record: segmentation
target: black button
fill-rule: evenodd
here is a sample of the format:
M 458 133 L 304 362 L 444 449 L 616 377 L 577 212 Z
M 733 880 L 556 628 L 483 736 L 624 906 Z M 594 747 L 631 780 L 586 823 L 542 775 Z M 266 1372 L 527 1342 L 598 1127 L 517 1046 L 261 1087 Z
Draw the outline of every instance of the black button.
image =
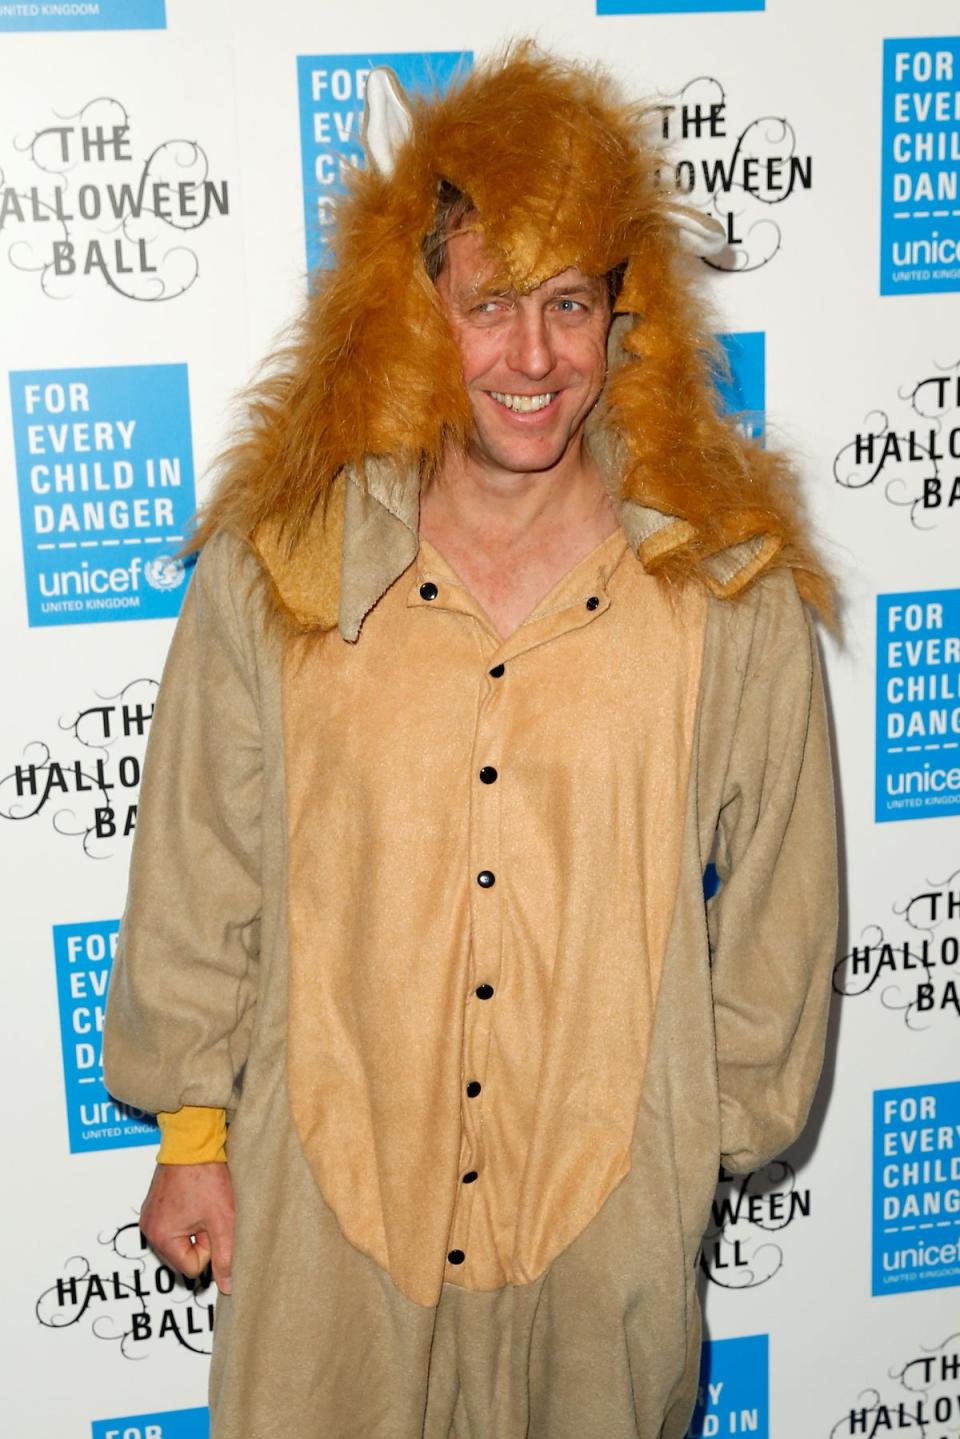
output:
M 586 601 L 586 608 L 591 611 L 597 609 L 600 603 L 599 597 L 595 596 L 591 596 Z
M 427 601 L 431 601 L 437 597 L 438 592 L 438 588 L 435 583 L 431 581 L 427 581 L 421 585 L 419 591 L 421 598 Z
M 466 1092 L 467 1096 L 472 1098 L 478 1096 L 481 1091 L 481 1085 L 479 1081 L 474 1080 L 469 1082 L 466 1086 Z
M 477 883 L 482 887 L 487 888 L 492 887 L 495 883 L 495 876 L 490 870 L 483 870 L 477 874 Z
M 465 1173 L 462 1177 L 462 1183 L 468 1184 L 474 1182 L 478 1177 L 478 1172 L 472 1170 Z
M 465 1259 L 465 1255 L 463 1251 L 459 1249 L 454 1249 L 449 1252 L 447 1257 L 448 1261 L 451 1265 L 458 1265 L 463 1263 Z
M 498 678 L 502 677 L 505 671 L 505 667 L 503 663 L 499 663 L 488 671 L 491 677 Z
M 497 780 L 498 776 L 498 772 L 496 768 L 491 766 L 483 766 L 479 772 L 479 777 L 482 783 L 487 784 L 491 784 Z
M 486 1000 L 492 997 L 494 993 L 493 987 L 487 983 L 483 983 L 476 988 L 475 993 L 478 998 L 482 1000 Z

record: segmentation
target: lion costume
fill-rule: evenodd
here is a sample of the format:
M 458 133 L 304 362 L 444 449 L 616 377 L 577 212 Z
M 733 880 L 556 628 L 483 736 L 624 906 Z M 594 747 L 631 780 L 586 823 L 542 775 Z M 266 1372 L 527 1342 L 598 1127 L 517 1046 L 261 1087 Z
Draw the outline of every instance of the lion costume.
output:
M 719 1167 L 744 1173 L 778 1155 L 803 1127 L 822 1059 L 837 918 L 832 783 L 816 645 L 804 600 L 829 608 L 829 585 L 803 538 L 788 467 L 717 411 L 715 351 L 685 277 L 679 217 L 657 184 L 642 113 L 615 100 L 608 78 L 518 47 L 436 99 L 397 111 L 389 157 L 356 176 L 338 214 L 334 268 L 321 277 L 294 345 L 251 397 L 250 422 L 201 525 L 203 551 L 177 627 L 153 723 L 127 905 L 111 989 L 104 1054 L 111 1093 L 164 1117 L 166 1160 L 219 1158 L 222 1112 L 238 1207 L 233 1293 L 219 1301 L 210 1394 L 215 1439 L 681 1439 L 696 1396 L 700 1331 L 694 1274 Z M 466 198 L 505 287 L 524 293 L 568 267 L 616 278 L 608 376 L 587 440 L 621 525 L 574 567 L 505 640 L 418 527 L 419 496 L 449 447 L 466 444 L 471 419 L 460 363 L 423 255 L 443 186 Z M 713 859 L 721 888 L 707 905 L 702 875 Z

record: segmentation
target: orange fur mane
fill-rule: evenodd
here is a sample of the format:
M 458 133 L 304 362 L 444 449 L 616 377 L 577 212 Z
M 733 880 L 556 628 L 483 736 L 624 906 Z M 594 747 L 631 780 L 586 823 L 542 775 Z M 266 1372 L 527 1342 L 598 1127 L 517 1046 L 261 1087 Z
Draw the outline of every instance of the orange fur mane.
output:
M 764 567 L 790 566 L 802 595 L 828 616 L 832 613 L 832 586 L 804 537 L 797 485 L 786 460 L 743 436 L 732 419 L 719 413 L 715 383 L 719 353 L 682 266 L 684 259 L 669 195 L 655 185 L 658 155 L 645 141 L 645 111 L 619 100 L 607 75 L 542 55 L 526 43 L 467 75 L 443 97 L 413 102 L 413 129 L 388 180 L 371 169 L 356 172 L 338 209 L 334 243 L 335 267 L 321 274 L 292 344 L 248 396 L 249 422 L 241 441 L 224 457 L 223 476 L 198 528 L 197 545 L 222 527 L 251 540 L 268 526 L 293 555 L 345 466 L 361 471 L 368 456 L 389 456 L 429 477 L 449 445 L 464 445 L 472 422 L 459 356 L 422 258 L 422 242 L 433 226 L 439 182 L 446 178 L 472 199 L 488 249 L 501 260 L 503 283 L 526 292 L 570 265 L 597 276 L 627 262 L 617 310 L 633 317 L 602 397 L 601 422 L 619 435 L 625 459 L 621 497 L 685 520 L 683 541 L 643 562 L 669 584 L 703 577 L 704 561 L 741 541 L 764 538 Z

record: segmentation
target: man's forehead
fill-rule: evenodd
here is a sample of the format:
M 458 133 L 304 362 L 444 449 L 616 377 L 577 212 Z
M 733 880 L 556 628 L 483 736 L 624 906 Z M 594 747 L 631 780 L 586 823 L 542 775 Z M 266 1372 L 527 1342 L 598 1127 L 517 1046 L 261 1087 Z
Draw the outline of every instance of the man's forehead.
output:
M 604 283 L 603 277 L 588 275 L 576 267 L 571 267 L 545 280 L 534 292 L 561 292 L 566 293 L 576 290 L 588 291 L 603 287 Z

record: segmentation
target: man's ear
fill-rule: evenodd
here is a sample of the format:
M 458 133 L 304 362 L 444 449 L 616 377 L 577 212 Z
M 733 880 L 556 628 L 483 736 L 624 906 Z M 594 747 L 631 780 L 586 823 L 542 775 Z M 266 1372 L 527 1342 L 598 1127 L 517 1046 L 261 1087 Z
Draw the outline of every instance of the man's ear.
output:
M 397 154 L 412 132 L 412 114 L 403 89 L 395 73 L 388 67 L 376 67 L 366 76 L 365 101 L 361 132 L 363 146 L 370 166 L 384 179 L 390 179 L 395 168 Z

